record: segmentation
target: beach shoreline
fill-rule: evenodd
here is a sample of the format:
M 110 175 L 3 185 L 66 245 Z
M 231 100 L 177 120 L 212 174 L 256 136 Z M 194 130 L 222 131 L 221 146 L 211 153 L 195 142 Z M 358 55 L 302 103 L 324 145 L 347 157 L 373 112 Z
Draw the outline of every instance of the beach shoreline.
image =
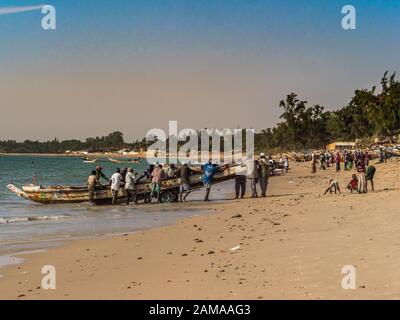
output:
M 113 236 L 107 239 L 77 240 L 60 247 L 29 255 L 23 264 L 2 269 L 4 277 L 0 279 L 0 298 L 7 299 L 287 299 L 399 299 L 400 279 L 400 244 L 396 236 L 400 230 L 400 224 L 396 220 L 396 202 L 399 192 L 399 161 L 393 160 L 387 164 L 377 165 L 376 191 L 363 195 L 349 193 L 344 187 L 352 172 L 335 172 L 333 168 L 311 175 L 309 163 L 293 163 L 288 174 L 271 178 L 267 198 L 235 200 L 203 205 L 209 207 L 210 214 L 178 219 L 174 225 L 150 229 L 127 235 Z M 57 271 L 57 287 L 54 291 L 41 289 L 41 268 L 45 265 L 53 265 Z M 353 290 L 342 289 L 342 266 L 353 265 L 357 271 L 357 287 Z M 340 181 L 343 195 L 321 195 L 332 176 Z
M 90 153 L 86 154 L 80 153 L 81 154 L 61 153 L 1 153 L 0 151 L 0 156 L 21 156 L 44 157 L 73 157 L 80 158 L 84 157 L 93 158 L 99 157 L 104 158 L 110 157 L 111 158 L 143 158 L 145 157 L 145 153 L 140 153 L 132 155 L 126 154 L 128 155 L 124 155 L 119 153 Z

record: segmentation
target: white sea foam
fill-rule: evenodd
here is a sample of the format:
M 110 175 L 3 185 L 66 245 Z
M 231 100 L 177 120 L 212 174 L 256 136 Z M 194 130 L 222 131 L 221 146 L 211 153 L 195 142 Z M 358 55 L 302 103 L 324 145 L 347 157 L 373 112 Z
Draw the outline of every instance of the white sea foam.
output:
M 9 224 L 25 222 L 32 221 L 37 221 L 54 220 L 58 220 L 71 218 L 71 216 L 67 215 L 45 215 L 41 216 L 34 216 L 14 217 L 0 217 L 0 224 Z

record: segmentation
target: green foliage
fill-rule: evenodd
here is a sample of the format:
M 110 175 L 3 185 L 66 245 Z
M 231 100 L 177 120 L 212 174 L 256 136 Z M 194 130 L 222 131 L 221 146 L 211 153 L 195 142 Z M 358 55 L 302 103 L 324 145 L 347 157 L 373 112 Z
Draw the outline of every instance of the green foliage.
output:
M 292 93 L 279 103 L 279 107 L 282 109 L 281 120 L 274 128 L 269 128 L 255 134 L 255 143 L 256 151 L 292 151 L 324 148 L 326 144 L 334 140 L 351 140 L 367 138 L 374 136 L 383 137 L 393 135 L 400 132 L 400 83 L 395 78 L 395 72 L 390 77 L 386 71 L 381 80 L 381 89 L 378 94 L 376 88 L 356 90 L 349 103 L 341 109 L 334 111 L 325 111 L 324 107 L 319 105 L 307 106 L 307 101 L 300 100 L 296 94 Z M 122 132 L 116 131 L 104 137 L 87 138 L 84 142 L 77 140 L 66 140 L 61 142 L 56 139 L 47 142 L 43 142 L 27 140 L 21 143 L 12 140 L 0 141 L 0 152 L 33 153 L 62 153 L 68 150 L 76 151 L 81 150 L 92 152 L 103 152 L 114 151 L 124 148 L 139 150 L 144 150 L 153 142 L 147 142 L 145 138 L 129 144 L 124 141 Z M 185 143 L 180 141 L 179 146 Z
M 292 93 L 279 103 L 279 107 L 283 109 L 281 117 L 283 121 L 278 123 L 274 128 L 264 130 L 256 135 L 255 139 L 258 150 L 281 151 L 324 148 L 326 144 L 334 140 L 352 140 L 366 138 L 374 136 L 383 137 L 393 135 L 400 131 L 400 82 L 395 80 L 395 72 L 389 77 L 386 71 L 381 81 L 381 91 L 377 94 L 375 86 L 370 90 L 366 89 L 356 90 L 350 102 L 344 107 L 336 111 L 324 111 L 324 107 L 317 105 L 307 108 L 307 102 L 299 100 L 296 94 Z

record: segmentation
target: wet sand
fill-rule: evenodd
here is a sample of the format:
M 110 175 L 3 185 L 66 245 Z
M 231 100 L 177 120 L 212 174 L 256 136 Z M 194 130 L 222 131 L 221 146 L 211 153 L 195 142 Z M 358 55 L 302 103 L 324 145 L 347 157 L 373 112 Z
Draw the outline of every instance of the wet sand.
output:
M 367 194 L 351 194 L 345 189 L 352 172 L 335 172 L 333 168 L 311 174 L 310 163 L 291 163 L 292 171 L 285 175 L 271 178 L 267 198 L 235 200 L 200 205 L 210 210 L 210 214 L 179 220 L 175 225 L 112 237 L 108 239 L 78 240 L 62 247 L 25 256 L 28 260 L 23 264 L 2 269 L 4 277 L 0 279 L 0 298 L 9 299 L 291 299 L 400 299 L 400 243 L 399 200 L 400 162 L 392 159 L 388 164 L 376 164 L 375 191 Z M 53 265 L 57 270 L 55 291 L 41 289 L 41 270 L 44 265 Z M 342 277 L 341 270 L 344 265 L 353 265 L 356 269 L 356 290 L 344 290 L 341 285 Z M 322 195 L 331 177 L 339 180 L 343 195 Z M 154 205 L 162 210 L 164 205 Z M 182 206 L 193 206 L 190 202 Z

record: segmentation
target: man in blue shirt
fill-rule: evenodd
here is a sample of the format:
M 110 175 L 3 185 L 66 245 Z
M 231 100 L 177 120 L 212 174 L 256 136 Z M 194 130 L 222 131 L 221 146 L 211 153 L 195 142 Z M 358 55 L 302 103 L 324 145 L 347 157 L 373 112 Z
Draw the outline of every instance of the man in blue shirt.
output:
M 220 167 L 215 164 L 212 164 L 210 160 L 208 163 L 202 166 L 203 174 L 203 178 L 202 176 L 203 183 L 206 188 L 206 193 L 204 201 L 210 201 L 209 199 L 209 195 L 211 187 L 215 173 L 224 171 L 228 166 Z

